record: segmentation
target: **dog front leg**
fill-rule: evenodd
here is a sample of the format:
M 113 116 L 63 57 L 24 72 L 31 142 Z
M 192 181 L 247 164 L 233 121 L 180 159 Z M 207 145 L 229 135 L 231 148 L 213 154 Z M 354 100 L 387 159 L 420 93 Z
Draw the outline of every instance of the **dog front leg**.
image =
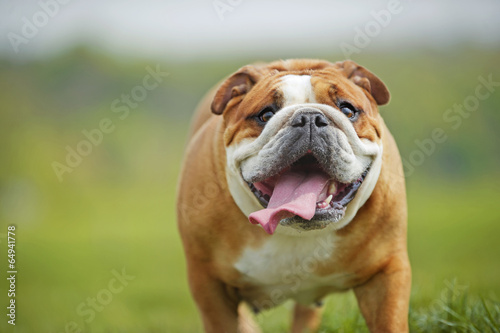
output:
M 189 283 L 192 294 L 202 318 L 205 333 L 234 333 L 238 331 L 238 305 L 239 301 L 230 296 L 224 283 L 218 280 L 214 279 L 204 272 L 197 271 L 195 272 L 189 272 Z
M 403 254 L 398 257 L 393 257 L 383 269 L 364 284 L 355 288 L 354 291 L 357 298 L 360 309 L 364 317 L 370 332 L 375 333 L 408 332 L 408 319 L 409 303 L 411 284 L 411 271 L 407 255 Z

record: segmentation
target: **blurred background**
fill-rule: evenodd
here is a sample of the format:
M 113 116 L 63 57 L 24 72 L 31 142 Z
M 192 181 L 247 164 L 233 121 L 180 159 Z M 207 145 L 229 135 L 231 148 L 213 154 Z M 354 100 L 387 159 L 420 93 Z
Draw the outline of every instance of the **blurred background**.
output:
M 299 57 L 319 58 L 335 61 L 351 58 L 377 74 L 390 89 L 393 100 L 380 111 L 399 145 L 405 168 L 409 207 L 409 251 L 413 269 L 412 309 L 425 311 L 443 297 L 441 291 L 452 283 L 497 303 L 500 290 L 500 179 L 500 26 L 498 1 L 320 1 L 208 0 L 186 1 L 8 0 L 0 3 L 0 258 L 3 280 L 0 284 L 1 332 L 200 332 L 201 324 L 187 288 L 184 259 L 175 221 L 175 192 L 190 116 L 202 95 L 223 78 L 247 63 Z M 16 326 L 7 324 L 7 228 L 16 225 L 16 257 L 17 263 Z M 258 317 L 267 332 L 286 331 L 289 303 L 272 313 Z M 359 319 L 352 294 L 331 297 L 328 307 L 340 315 Z M 332 317 L 326 327 L 337 327 L 339 319 Z

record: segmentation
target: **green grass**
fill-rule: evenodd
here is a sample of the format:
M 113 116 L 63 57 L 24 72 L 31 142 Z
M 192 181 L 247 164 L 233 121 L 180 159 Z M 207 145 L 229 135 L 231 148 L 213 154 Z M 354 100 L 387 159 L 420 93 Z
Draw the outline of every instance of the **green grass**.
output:
M 430 332 L 434 333 L 455 332 L 495 333 L 500 331 L 500 303 L 490 298 L 487 299 L 471 294 L 467 287 L 459 284 L 456 280 L 446 282 L 443 288 L 431 302 L 424 301 L 418 297 L 414 291 L 412 295 L 411 306 L 409 316 L 410 332 L 419 333 Z M 357 307 L 356 301 L 352 292 L 330 296 L 325 304 L 324 313 L 319 333 L 340 332 L 369 332 Z M 259 315 L 256 320 L 265 325 L 265 332 L 277 332 L 284 333 L 289 331 L 290 314 L 293 304 L 289 301 L 280 309 Z
M 438 297 L 429 304 L 417 307 L 413 305 L 410 314 L 410 326 L 412 331 L 417 332 L 494 332 L 492 333 L 500 332 L 500 302 L 491 298 L 487 298 L 471 294 L 466 286 L 461 286 L 455 280 L 448 282 L 446 288 L 442 290 Z

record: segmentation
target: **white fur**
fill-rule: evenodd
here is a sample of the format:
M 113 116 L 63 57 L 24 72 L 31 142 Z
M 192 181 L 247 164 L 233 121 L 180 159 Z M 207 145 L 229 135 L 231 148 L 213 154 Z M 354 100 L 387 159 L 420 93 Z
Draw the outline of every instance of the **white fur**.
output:
M 310 103 L 315 103 L 316 101 L 315 95 L 310 81 L 311 76 L 307 75 L 287 75 L 281 78 L 281 82 L 280 89 L 283 95 L 284 106 L 287 106 L 295 104 Z
M 350 277 L 351 273 L 334 274 L 326 276 L 318 276 L 313 273 L 321 263 L 329 258 L 333 254 L 335 246 L 335 236 L 332 232 L 315 233 L 315 237 L 301 238 L 275 234 L 267 240 L 265 244 L 256 249 L 246 248 L 234 266 L 243 276 L 245 281 L 261 287 L 263 291 L 269 295 L 271 301 L 276 305 L 288 298 L 292 298 L 303 304 L 311 304 L 319 299 L 314 299 L 315 295 L 311 290 L 323 286 L 333 287 L 340 290 L 344 289 L 346 280 Z
M 342 220 L 336 223 L 331 223 L 328 227 L 334 225 L 335 229 L 340 229 L 347 225 L 355 216 L 357 212 L 364 204 L 367 201 L 374 189 L 379 177 L 382 165 L 382 157 L 383 147 L 381 143 L 379 147 L 380 148 L 379 152 L 372 163 L 371 168 L 354 198 L 347 206 L 346 212 Z M 365 139 L 364 140 L 371 142 Z
M 238 154 L 236 152 L 242 147 L 248 146 L 254 139 L 244 139 L 239 144 L 230 146 L 226 148 L 227 163 L 226 174 L 229 190 L 233 198 L 240 209 L 245 215 L 247 217 L 253 212 L 262 209 L 262 207 L 258 200 L 249 188 L 248 184 L 244 181 L 238 168 L 235 164 L 230 162 L 234 160 L 234 156 Z

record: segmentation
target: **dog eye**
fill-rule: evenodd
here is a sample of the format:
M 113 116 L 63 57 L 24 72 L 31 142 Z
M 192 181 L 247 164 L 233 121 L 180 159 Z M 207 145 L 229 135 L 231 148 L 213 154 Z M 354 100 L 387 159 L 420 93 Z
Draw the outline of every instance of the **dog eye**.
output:
M 257 119 L 262 123 L 266 123 L 274 116 L 275 112 L 273 108 L 271 107 L 266 107 L 257 115 Z
M 352 121 L 353 121 L 356 119 L 359 112 L 351 105 L 349 104 L 343 104 L 340 106 L 340 110 Z

